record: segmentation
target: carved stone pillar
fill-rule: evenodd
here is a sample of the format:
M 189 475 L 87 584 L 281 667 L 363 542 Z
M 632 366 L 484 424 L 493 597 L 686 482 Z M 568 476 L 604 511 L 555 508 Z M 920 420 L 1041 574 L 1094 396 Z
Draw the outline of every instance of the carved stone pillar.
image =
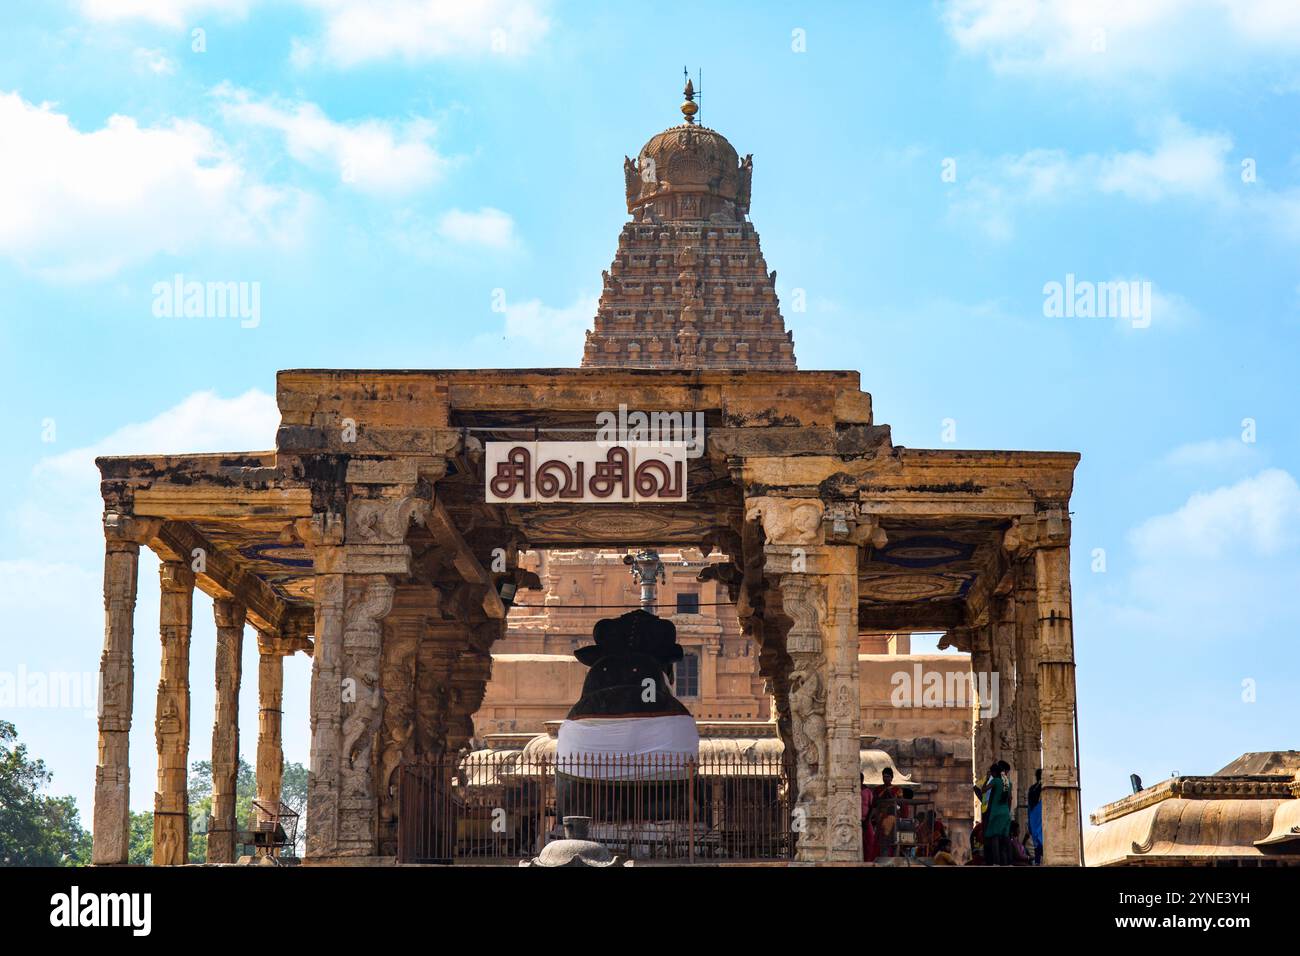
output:
M 374 856 L 377 851 L 377 800 L 374 762 L 375 744 L 384 709 L 384 699 L 380 679 L 382 640 L 382 621 L 392 607 L 394 586 L 385 574 L 347 575 L 342 660 L 342 720 L 339 745 L 340 787 L 337 854 L 341 856 Z
M 315 570 L 316 634 L 312 690 L 312 766 L 308 785 L 307 857 L 369 857 L 378 854 L 378 740 L 385 707 L 381 678 L 384 619 L 393 606 L 395 580 L 410 574 L 411 548 L 404 542 L 412 522 L 423 523 L 430 503 L 414 495 L 418 477 L 413 462 L 353 460 L 347 467 L 347 518 L 323 513 L 295 524 L 297 535 L 311 549 Z
M 1022 815 L 1022 824 L 1026 822 L 1028 792 L 1035 780 L 1035 771 L 1041 767 L 1041 729 L 1039 717 L 1039 706 L 1037 616 L 1037 595 L 1032 562 L 1020 561 L 1014 570 L 1015 593 L 1016 693 L 1013 706 L 1016 732 L 1016 756 L 1014 760 L 1017 788 L 1017 799 Z
M 385 707 L 379 735 L 379 750 L 376 783 L 379 805 L 379 853 L 390 856 L 397 854 L 398 773 L 400 766 L 414 760 L 417 710 L 416 685 L 418 647 L 429 626 L 429 617 L 437 605 L 437 591 L 427 586 L 398 588 L 392 612 L 384 625 L 381 678 Z
M 218 598 L 213 603 L 216 626 L 215 682 L 216 688 L 212 751 L 212 821 L 208 832 L 207 863 L 235 863 L 236 829 L 236 792 L 239 762 L 239 739 L 238 704 L 242 667 L 243 632 L 246 618 L 246 608 L 238 600 Z
M 991 688 L 993 678 L 992 627 L 986 624 L 966 628 L 968 636 L 972 685 L 971 704 L 972 736 L 972 771 L 975 782 L 982 782 L 995 758 L 994 751 L 993 724 L 984 711 L 990 702 L 985 699 L 987 692 L 981 692 L 981 688 Z
M 343 523 L 338 515 L 321 514 L 295 524 L 297 533 L 313 558 L 314 644 L 310 698 L 311 741 L 309 759 L 307 810 L 305 825 L 305 851 L 308 858 L 328 856 L 336 852 L 338 839 L 339 751 L 342 705 L 342 651 L 345 608 L 342 541 Z
M 1008 547 L 1032 555 L 1037 589 L 1039 706 L 1042 739 L 1044 862 L 1050 865 L 1082 865 L 1081 816 L 1076 740 L 1076 702 L 1069 566 L 1069 520 L 1059 511 L 1052 511 L 1021 520 L 1008 533 Z
M 439 621 L 422 637 L 417 651 L 416 668 L 416 694 L 420 704 L 416 717 L 416 755 L 423 761 L 434 761 L 447 752 L 451 705 L 451 675 L 456 663 L 459 648 L 458 627 L 450 622 Z
M 92 860 L 95 864 L 125 864 L 128 859 L 129 833 L 129 736 L 132 719 L 133 691 L 133 616 L 136 599 L 139 546 L 151 539 L 161 522 L 110 513 L 104 515 L 105 551 L 104 580 L 105 628 L 100 667 L 98 718 L 98 756 L 96 768 Z
M 1039 686 L 1043 752 L 1043 802 L 1044 862 L 1050 865 L 1082 865 L 1081 814 L 1075 730 L 1076 702 L 1068 547 L 1037 549 L 1035 557 L 1039 602 Z
M 881 536 L 873 520 L 839 505 L 831 516 L 817 499 L 758 497 L 747 500 L 746 520 L 761 521 L 766 536 L 765 571 L 776 578 L 785 614 L 792 622 L 786 638 L 786 650 L 791 661 L 788 696 L 798 789 L 793 825 L 797 836 L 796 857 L 802 861 L 862 860 L 860 817 L 860 702 L 858 652 L 857 560 L 859 545 Z
M 283 768 L 282 729 L 283 659 L 294 651 L 295 645 L 271 633 L 258 632 L 259 659 L 258 676 L 259 719 L 256 761 L 257 802 L 273 813 L 277 812 L 281 796 Z
M 1014 781 L 1017 740 L 1014 709 L 1016 696 L 1015 615 L 1014 599 L 1009 596 L 995 598 L 990 610 L 993 621 L 991 625 L 991 653 L 992 681 L 988 686 L 989 699 L 986 706 L 981 702 L 990 725 L 993 757 L 1013 765 Z
M 161 664 L 155 725 L 158 760 L 158 788 L 155 794 L 153 841 L 153 865 L 182 865 L 188 862 L 190 826 L 188 812 L 188 751 L 190 731 L 190 687 L 189 683 L 192 600 L 195 577 L 189 566 L 183 562 L 163 561 L 159 567 L 161 592 L 160 609 Z

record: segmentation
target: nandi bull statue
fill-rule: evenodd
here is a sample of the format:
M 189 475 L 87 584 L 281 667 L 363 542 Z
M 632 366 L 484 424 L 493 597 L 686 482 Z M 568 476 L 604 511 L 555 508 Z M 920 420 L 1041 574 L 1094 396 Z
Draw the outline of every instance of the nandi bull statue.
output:
M 579 700 L 573 705 L 558 732 L 556 790 L 559 815 L 589 816 L 594 824 L 634 820 L 653 821 L 685 817 L 687 779 L 699 754 L 699 735 L 694 718 L 670 690 L 672 667 L 684 657 L 673 623 L 643 610 L 636 610 L 617 618 L 600 620 L 593 630 L 594 644 L 577 649 L 574 656 L 589 668 Z

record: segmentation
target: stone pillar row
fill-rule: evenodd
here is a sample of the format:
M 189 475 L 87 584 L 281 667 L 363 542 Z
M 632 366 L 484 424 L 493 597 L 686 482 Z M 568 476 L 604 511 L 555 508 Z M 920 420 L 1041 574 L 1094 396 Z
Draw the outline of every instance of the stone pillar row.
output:
M 99 754 L 96 772 L 92 861 L 98 865 L 126 864 L 129 850 L 129 739 L 133 701 L 133 625 L 140 545 L 152 543 L 162 521 L 110 513 L 105 516 L 105 636 L 100 668 Z M 188 785 L 190 728 L 190 657 L 195 574 L 185 562 L 165 560 L 160 563 L 160 668 L 155 723 L 158 769 L 154 801 L 153 864 L 182 865 L 188 862 L 191 838 Z M 238 701 L 246 609 L 236 598 L 217 598 L 213 604 L 217 630 L 215 665 L 216 694 L 212 754 L 213 790 L 207 861 L 233 863 L 237 832 L 236 793 L 239 753 Z M 280 740 L 282 659 L 302 644 L 261 633 L 259 675 L 258 801 L 278 802 L 283 758 Z
M 1081 814 L 1076 732 L 1076 691 L 1069 569 L 1070 522 L 1059 510 L 1019 519 L 1006 534 L 1005 545 L 1013 558 L 1021 563 L 1015 578 L 1018 603 L 1015 638 L 1024 657 L 1018 656 L 1021 705 L 1017 743 L 1023 764 L 1018 778 L 1026 790 L 1036 767 L 1035 750 L 1041 745 L 1044 858 L 1046 865 L 1082 865 Z M 1036 681 L 1037 694 L 1029 693 Z

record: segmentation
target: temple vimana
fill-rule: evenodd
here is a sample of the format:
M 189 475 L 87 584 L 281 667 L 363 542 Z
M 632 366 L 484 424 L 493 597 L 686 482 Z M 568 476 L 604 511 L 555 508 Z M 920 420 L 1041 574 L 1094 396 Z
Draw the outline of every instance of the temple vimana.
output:
M 281 421 L 273 450 L 99 459 L 104 506 L 106 619 L 93 830 L 96 864 L 126 862 L 128 825 L 134 658 L 159 647 L 163 674 L 156 693 L 157 776 L 154 785 L 154 863 L 184 863 L 191 837 L 187 791 L 192 665 L 216 670 L 208 863 L 276 852 L 287 809 L 280 804 L 282 658 L 303 652 L 312 658 L 311 712 L 286 715 L 311 727 L 305 863 L 527 861 L 574 827 L 636 858 L 677 862 L 862 862 L 861 788 L 892 774 L 917 820 L 941 819 L 961 859 L 979 812 L 971 787 L 996 759 L 1008 762 L 1018 820 L 1040 772 L 1044 863 L 1083 863 L 1070 576 L 1070 503 L 1077 453 L 909 448 L 895 443 L 855 372 L 801 370 L 750 212 L 753 160 L 696 120 L 697 102 L 688 84 L 681 123 L 654 136 L 624 166 L 627 214 L 578 368 L 535 370 L 282 370 L 276 381 Z M 1107 862 L 1141 862 L 1144 822 L 1173 800 L 1241 803 L 1232 859 L 1286 852 L 1300 799 L 1276 760 L 1214 785 L 1199 778 L 1102 811 Z M 256 814 L 237 819 L 238 711 L 245 632 L 257 637 Z M 160 558 L 160 644 L 135 640 L 133 615 L 141 547 Z M 638 434 L 600 440 L 602 415 L 699 424 L 696 441 L 653 444 Z M 192 661 L 190 634 L 195 588 L 211 596 L 218 630 L 214 657 Z M 918 828 L 894 847 L 893 862 L 933 852 Z M 938 652 L 913 653 L 914 635 L 926 635 Z

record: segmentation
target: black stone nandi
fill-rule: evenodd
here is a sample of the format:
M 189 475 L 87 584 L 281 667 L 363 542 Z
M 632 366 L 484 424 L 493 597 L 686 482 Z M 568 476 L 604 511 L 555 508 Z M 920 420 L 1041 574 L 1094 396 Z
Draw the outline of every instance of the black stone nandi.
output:
M 673 695 L 670 683 L 673 665 L 684 658 L 672 622 L 638 609 L 618 618 L 600 620 L 594 629 L 594 644 L 577 649 L 575 657 L 590 668 L 580 696 L 561 725 L 558 736 L 557 803 L 560 815 L 586 815 L 596 820 L 667 819 L 684 805 L 687 777 L 700 749 L 698 731 L 689 710 Z

